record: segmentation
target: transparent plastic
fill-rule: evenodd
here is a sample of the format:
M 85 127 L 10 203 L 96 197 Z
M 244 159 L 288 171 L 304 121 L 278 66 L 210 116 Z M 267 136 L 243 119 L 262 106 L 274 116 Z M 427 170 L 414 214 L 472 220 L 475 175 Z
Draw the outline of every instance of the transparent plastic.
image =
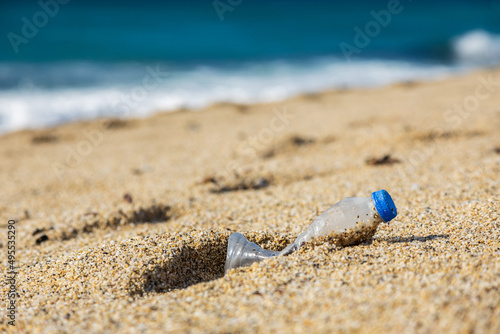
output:
M 295 241 L 280 252 L 269 251 L 263 249 L 254 243 L 250 242 L 242 235 L 238 233 L 233 233 L 229 238 L 225 269 L 226 272 L 231 269 L 244 266 L 248 266 L 252 264 L 274 256 L 287 255 L 299 249 L 302 245 L 306 243 L 322 237 L 327 238 L 331 238 L 337 245 L 344 246 L 356 244 L 368 240 L 374 235 L 379 224 L 383 221 L 376 209 L 372 198 L 349 197 L 340 201 L 318 216 L 305 231 L 298 236 Z
M 225 273 L 230 269 L 246 266 L 249 266 L 255 262 L 259 262 L 267 258 L 279 255 L 279 252 L 265 250 L 256 244 L 247 240 L 241 233 L 234 233 L 230 235 L 228 242 L 228 249 L 225 267 Z

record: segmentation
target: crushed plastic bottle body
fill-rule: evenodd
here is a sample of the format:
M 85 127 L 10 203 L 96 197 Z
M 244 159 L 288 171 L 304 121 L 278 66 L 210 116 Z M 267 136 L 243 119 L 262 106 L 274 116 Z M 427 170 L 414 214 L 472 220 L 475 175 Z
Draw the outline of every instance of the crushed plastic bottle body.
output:
M 383 221 L 387 222 L 396 217 L 397 211 L 390 195 L 383 189 L 372 194 L 371 198 L 350 197 L 342 200 L 334 205 L 317 217 L 309 227 L 297 237 L 295 241 L 280 252 L 268 251 L 247 240 L 240 233 L 233 233 L 229 238 L 225 272 L 231 269 L 252 264 L 274 256 L 291 254 L 306 243 L 322 237 L 331 238 L 338 246 L 354 245 L 370 239 L 374 235 L 379 224 Z
M 350 197 L 342 200 L 334 205 L 317 217 L 309 227 L 301 234 L 297 238 L 293 243 L 285 248 L 282 252 L 283 255 L 287 255 L 295 251 L 304 244 L 313 240 L 319 237 L 331 237 L 337 239 L 340 246 L 345 246 L 355 244 L 364 241 L 363 238 L 372 232 L 374 233 L 379 224 L 383 221 L 377 212 L 371 198 L 366 198 Z

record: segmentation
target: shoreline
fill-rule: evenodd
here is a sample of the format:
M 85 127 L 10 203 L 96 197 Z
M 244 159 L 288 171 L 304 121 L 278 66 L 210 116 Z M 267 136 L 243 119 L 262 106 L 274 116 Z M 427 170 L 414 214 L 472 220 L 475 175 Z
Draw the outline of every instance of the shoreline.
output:
M 16 130 L 9 130 L 0 133 L 0 137 L 13 133 L 27 131 L 32 131 L 45 130 L 49 131 L 58 127 L 73 123 L 84 123 L 98 121 L 104 121 L 113 119 L 138 120 L 150 118 L 159 113 L 172 113 L 188 111 L 193 112 L 202 112 L 213 107 L 230 105 L 239 108 L 239 107 L 246 108 L 251 106 L 260 105 L 277 104 L 298 98 L 310 96 L 315 96 L 334 93 L 341 91 L 359 91 L 376 89 L 401 85 L 417 85 L 423 83 L 437 82 L 451 80 L 483 71 L 498 69 L 500 65 L 480 68 L 475 67 L 459 70 L 456 72 L 437 74 L 431 76 L 423 79 L 416 78 L 389 83 L 382 83 L 374 85 L 345 87 L 328 88 L 313 92 L 309 92 L 293 93 L 287 97 L 278 101 L 264 102 L 257 101 L 249 103 L 222 101 L 211 103 L 202 107 L 196 108 L 183 107 L 165 111 L 160 110 L 148 112 L 145 116 L 132 115 L 124 117 L 117 117 L 116 115 L 102 116 L 91 119 L 78 119 L 46 126 L 32 127 L 27 127 Z

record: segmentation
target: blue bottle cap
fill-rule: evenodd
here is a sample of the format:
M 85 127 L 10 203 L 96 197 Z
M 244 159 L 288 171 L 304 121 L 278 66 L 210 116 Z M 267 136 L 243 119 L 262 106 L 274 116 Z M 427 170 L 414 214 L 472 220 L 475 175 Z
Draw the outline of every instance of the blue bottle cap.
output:
M 373 192 L 371 196 L 374 203 L 377 211 L 381 217 L 385 222 L 389 222 L 397 216 L 397 210 L 393 200 L 389 194 L 386 190 L 378 190 L 380 191 Z

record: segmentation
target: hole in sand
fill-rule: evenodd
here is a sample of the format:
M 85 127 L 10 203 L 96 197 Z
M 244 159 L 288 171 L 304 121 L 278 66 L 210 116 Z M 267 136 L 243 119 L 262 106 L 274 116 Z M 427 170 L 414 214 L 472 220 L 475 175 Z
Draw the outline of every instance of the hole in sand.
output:
M 164 250 L 162 255 L 166 260 L 156 264 L 154 268 L 144 271 L 138 275 L 131 278 L 128 289 L 131 296 L 142 295 L 149 293 L 163 293 L 178 289 L 183 289 L 192 285 L 224 277 L 224 267 L 226 259 L 228 239 L 231 231 L 207 231 L 205 232 L 197 232 L 184 235 Z M 277 233 L 261 232 L 246 232 L 245 236 L 249 241 L 254 242 L 266 249 L 280 251 L 296 238 L 294 236 L 282 235 Z
M 210 239 L 190 240 L 185 243 L 181 241 L 165 251 L 168 255 L 168 259 L 162 264 L 158 264 L 154 269 L 143 272 L 142 277 L 138 277 L 131 279 L 129 287 L 130 295 L 141 295 L 152 292 L 157 293 L 167 292 L 172 290 L 186 288 L 195 284 L 212 280 L 223 277 L 226 252 L 228 238 L 230 233 L 224 234 L 218 239 Z

